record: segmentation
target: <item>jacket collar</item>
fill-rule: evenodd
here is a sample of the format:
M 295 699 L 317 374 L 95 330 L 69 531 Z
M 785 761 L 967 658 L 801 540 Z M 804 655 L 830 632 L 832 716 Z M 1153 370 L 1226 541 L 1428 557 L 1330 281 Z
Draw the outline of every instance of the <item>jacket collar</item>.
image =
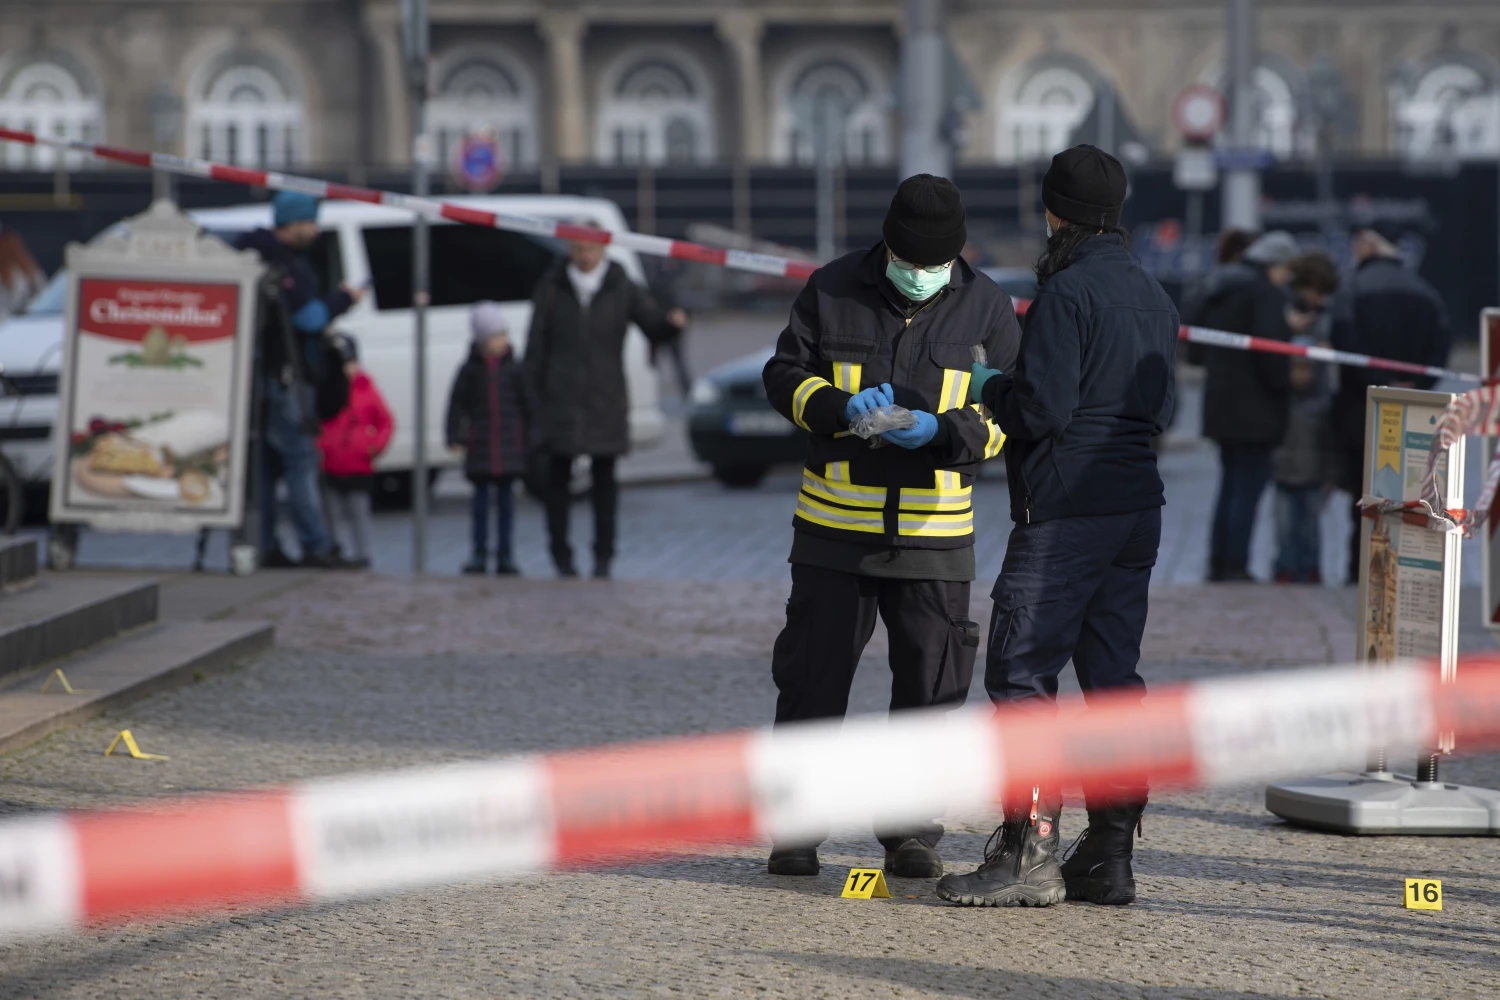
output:
M 606 267 L 606 273 L 600 288 L 601 292 L 620 280 L 625 276 L 623 268 L 615 261 L 606 259 L 601 266 Z M 572 292 L 572 283 L 567 273 L 568 259 L 564 256 L 555 265 L 552 272 L 552 279 Z
M 1119 253 L 1130 255 L 1122 236 L 1117 233 L 1104 233 L 1087 238 L 1075 248 L 1072 258 L 1074 262 L 1092 256 Z

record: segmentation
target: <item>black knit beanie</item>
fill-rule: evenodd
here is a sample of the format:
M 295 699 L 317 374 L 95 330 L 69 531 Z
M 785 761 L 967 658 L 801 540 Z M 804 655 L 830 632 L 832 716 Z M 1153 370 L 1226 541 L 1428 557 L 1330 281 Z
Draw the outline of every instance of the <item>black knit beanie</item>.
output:
M 1116 158 L 1091 144 L 1081 144 L 1054 155 L 1042 183 L 1042 203 L 1056 216 L 1071 223 L 1103 229 L 1112 229 L 1118 226 L 1127 185 L 1124 169 Z
M 901 183 L 893 198 L 881 231 L 886 245 L 896 257 L 920 266 L 946 264 L 959 256 L 967 241 L 964 210 L 958 188 L 946 178 L 923 173 L 908 178 Z

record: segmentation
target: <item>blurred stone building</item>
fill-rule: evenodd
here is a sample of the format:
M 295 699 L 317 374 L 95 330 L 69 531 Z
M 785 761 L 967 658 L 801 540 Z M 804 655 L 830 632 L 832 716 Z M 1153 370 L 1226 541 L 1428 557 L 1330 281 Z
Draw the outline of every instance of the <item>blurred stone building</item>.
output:
M 850 165 L 891 163 L 899 145 L 893 98 L 900 43 L 900 0 L 432 0 L 431 123 L 444 148 L 469 131 L 495 131 L 518 171 L 564 163 L 640 164 L 740 162 L 793 164 L 810 160 L 813 144 L 800 109 L 819 94 L 837 93 L 845 110 L 842 155 Z M 396 0 L 8 0 L 0 5 L 0 124 L 134 147 L 152 147 L 254 166 L 395 165 L 408 162 L 412 145 Z M 1225 69 L 1223 3 L 1213 0 L 949 0 L 949 32 L 963 103 L 961 162 L 1008 163 L 1041 158 L 1074 141 L 1097 141 L 1139 159 L 1173 152 L 1178 141 L 1170 120 L 1173 97 L 1190 83 L 1219 84 Z M 1343 153 L 1396 158 L 1493 158 L 1500 154 L 1500 2 L 1482 0 L 1260 0 L 1256 95 L 1259 142 L 1286 160 L 1313 156 L 1321 138 Z M 0 147 L 0 165 L 17 169 L 55 166 L 51 151 Z

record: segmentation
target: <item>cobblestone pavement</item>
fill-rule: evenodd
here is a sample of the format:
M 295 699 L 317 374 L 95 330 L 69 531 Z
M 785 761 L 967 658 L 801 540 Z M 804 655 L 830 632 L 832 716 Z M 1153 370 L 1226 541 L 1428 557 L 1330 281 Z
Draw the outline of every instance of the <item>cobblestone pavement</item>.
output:
M 864 902 L 837 898 L 848 866 L 879 864 L 879 847 L 866 835 L 843 836 L 824 846 L 824 874 L 810 880 L 767 876 L 760 846 L 631 866 L 479 883 L 333 906 L 145 925 L 0 948 L 0 996 L 35 997 L 552 996 L 1291 997 L 1492 996 L 1500 965 L 1500 859 L 1491 839 L 1347 838 L 1293 830 L 1263 812 L 1260 788 L 1161 796 L 1148 813 L 1137 865 L 1144 898 L 1125 910 L 1069 903 L 1046 911 L 964 910 L 938 902 L 928 881 L 893 880 L 893 900 Z M 766 663 L 785 588 L 763 581 L 512 581 L 349 576 L 335 592 L 317 582 L 238 612 L 278 620 L 281 647 L 239 670 L 167 693 L 0 760 L 0 812 L 96 805 L 331 774 L 764 723 L 773 708 Z M 1344 656 L 1352 637 L 1336 591 L 1248 586 L 1157 590 L 1144 670 L 1151 682 Z M 1438 914 L 1402 910 L 1403 876 L 1442 877 L 1446 909 Z M 942 844 L 951 867 L 975 863 L 989 829 L 961 823 Z M 853 697 L 857 710 L 878 712 L 886 695 L 878 648 L 871 651 Z M 111 734 L 126 725 L 167 763 L 101 757 Z M 1500 756 L 1455 761 L 1450 778 L 1500 785 Z M 1083 819 L 1073 802 L 1062 824 L 1069 839 Z M 868 774 L 870 795 L 880 795 L 880 775 Z

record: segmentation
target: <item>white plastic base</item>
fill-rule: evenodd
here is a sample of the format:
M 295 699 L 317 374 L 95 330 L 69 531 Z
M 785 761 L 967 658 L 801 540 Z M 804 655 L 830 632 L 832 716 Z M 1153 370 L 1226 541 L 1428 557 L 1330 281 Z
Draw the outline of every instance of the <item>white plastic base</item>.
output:
M 1266 786 L 1266 809 L 1289 822 L 1311 828 L 1352 834 L 1377 835 L 1500 835 L 1500 791 L 1445 782 L 1419 783 L 1413 777 L 1387 772 L 1338 773 Z

